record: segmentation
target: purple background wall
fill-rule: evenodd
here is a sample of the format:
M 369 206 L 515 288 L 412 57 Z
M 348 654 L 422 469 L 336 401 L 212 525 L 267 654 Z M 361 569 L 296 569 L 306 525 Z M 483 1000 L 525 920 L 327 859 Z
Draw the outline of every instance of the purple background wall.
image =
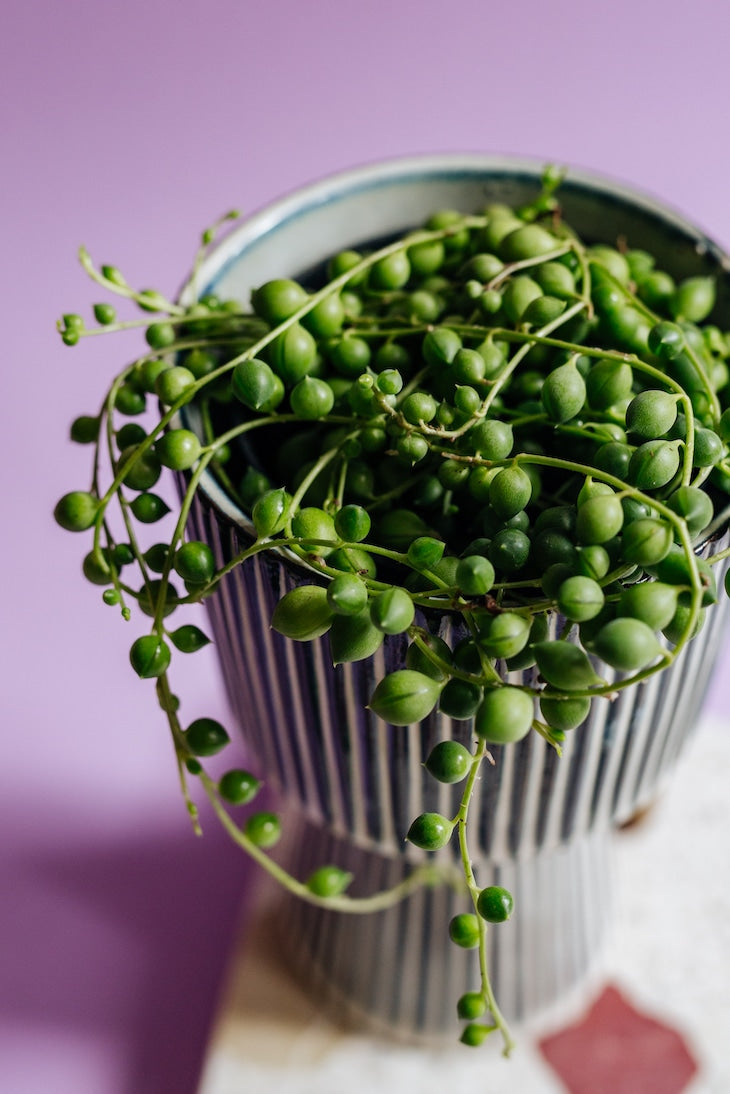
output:
M 173 0 L 30 0 L 5 7 L 2 66 L 3 330 L 5 346 L 2 399 L 3 593 L 0 796 L 2 875 L 0 914 L 0 1050 L 3 1089 L 16 1094 L 193 1093 L 228 943 L 249 872 L 211 823 L 203 841 L 192 838 L 178 794 L 170 746 L 146 684 L 136 681 L 126 661 L 130 633 L 79 575 L 81 542 L 55 528 L 49 515 L 57 496 L 86 482 L 88 453 L 67 443 L 67 425 L 77 413 L 91 411 L 118 359 L 119 345 L 94 339 L 72 351 L 62 346 L 53 328 L 58 313 L 85 308 L 94 296 L 73 257 L 81 241 L 102 261 L 116 262 L 133 280 L 173 293 L 189 263 L 199 228 L 234 204 L 248 210 L 329 171 L 396 154 L 457 150 L 524 154 L 599 170 L 643 187 L 688 213 L 726 246 L 730 243 L 728 120 L 730 10 L 717 0 L 587 3 L 576 0 L 519 4 L 410 2 Z M 214 659 L 202 653 L 189 661 L 191 709 L 225 718 Z M 718 714 L 727 700 L 717 678 L 708 704 Z

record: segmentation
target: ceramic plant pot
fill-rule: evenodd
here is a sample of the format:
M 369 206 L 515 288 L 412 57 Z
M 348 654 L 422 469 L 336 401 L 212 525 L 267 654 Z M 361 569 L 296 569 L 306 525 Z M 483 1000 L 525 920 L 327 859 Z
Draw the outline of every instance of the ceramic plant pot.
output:
M 568 738 L 561 758 L 534 732 L 517 744 L 494 749 L 495 767 L 484 771 L 472 805 L 472 849 L 480 885 L 503 884 L 516 896 L 512 920 L 491 933 L 491 973 L 497 997 L 507 1017 L 524 1018 L 541 1010 L 581 980 L 600 943 L 610 903 L 610 831 L 651 800 L 694 726 L 727 610 L 718 605 L 703 630 L 666 672 L 622 693 L 614 702 L 594 702 L 589 719 Z M 388 637 L 373 659 L 332 667 L 325 638 L 304 644 L 290 642 L 270 629 L 270 615 L 281 594 L 312 576 L 295 560 L 265 554 L 234 571 L 208 606 L 229 697 L 257 769 L 281 795 L 288 829 L 287 864 L 299 877 L 330 861 L 355 873 L 354 894 L 365 894 L 399 882 L 425 854 L 403 840 L 413 817 L 427 810 L 454 815 L 462 791 L 430 779 L 421 765 L 433 745 L 446 737 L 470 742 L 470 724 L 435 713 L 418 724 L 393 728 L 365 709 L 377 679 L 404 663 L 405 637 Z M 472 211 L 491 201 L 527 202 L 538 189 L 539 164 L 469 155 L 389 161 L 329 178 L 265 209 L 232 233 L 208 259 L 200 274 L 206 289 L 247 300 L 252 287 L 277 276 L 302 276 L 339 250 L 386 238 L 418 225 L 435 209 L 446 207 Z M 476 981 L 475 954 L 450 944 L 446 927 L 452 915 L 465 910 L 463 893 L 444 886 L 422 890 L 394 909 L 366 917 L 325 912 L 287 898 L 284 940 L 298 968 L 333 1000 L 339 1013 L 369 1025 L 409 1035 L 449 1031 L 455 1024 L 454 999 Z M 566 219 L 587 241 L 626 236 L 678 277 L 721 272 L 720 306 L 730 324 L 730 287 L 720 251 L 691 225 L 650 198 L 603 179 L 573 172 L 559 192 Z M 193 508 L 191 534 L 210 542 L 221 565 L 251 539 L 251 523 L 209 474 Z M 426 620 L 432 631 L 446 637 L 455 623 L 448 614 Z M 510 682 L 535 685 L 536 669 L 510 675 Z M 702 547 L 704 555 L 717 549 L 717 540 Z

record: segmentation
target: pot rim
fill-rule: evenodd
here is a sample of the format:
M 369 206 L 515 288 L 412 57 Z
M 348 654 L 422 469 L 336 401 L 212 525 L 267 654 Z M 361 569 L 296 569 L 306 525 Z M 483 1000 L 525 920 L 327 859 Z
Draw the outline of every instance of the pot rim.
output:
M 545 166 L 545 160 L 531 157 L 455 152 L 447 153 L 392 157 L 337 171 L 289 191 L 236 224 L 214 247 L 201 264 L 198 273 L 207 284 L 217 280 L 242 252 L 273 231 L 339 198 L 376 189 L 386 182 L 412 183 L 421 178 L 437 179 L 522 178 L 538 183 Z M 637 209 L 693 242 L 696 254 L 708 256 L 730 282 L 730 255 L 700 227 L 674 207 L 648 192 L 602 173 L 569 166 L 560 190 L 588 193 Z M 199 484 L 206 501 L 224 522 L 255 539 L 256 535 L 250 516 L 233 501 L 210 469 L 205 470 Z M 299 569 L 319 573 L 298 556 L 284 548 L 276 548 L 277 553 Z M 182 304 L 189 303 L 195 291 L 192 272 L 177 295 Z M 725 525 L 695 547 L 699 553 L 709 542 L 723 536 Z

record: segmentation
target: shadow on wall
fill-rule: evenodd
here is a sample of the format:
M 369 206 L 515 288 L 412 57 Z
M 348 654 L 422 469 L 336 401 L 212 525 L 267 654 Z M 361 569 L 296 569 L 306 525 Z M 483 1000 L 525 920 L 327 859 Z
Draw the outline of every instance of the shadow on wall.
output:
M 4 939 L 2 1016 L 27 1031 L 37 1030 L 39 1052 L 44 1030 L 93 1042 L 118 1042 L 121 1057 L 128 1060 L 123 1090 L 129 1094 L 192 1094 L 196 1090 L 209 1027 L 212 1021 L 243 892 L 251 890 L 257 878 L 247 859 L 209 822 L 205 840 L 194 839 L 184 822 L 173 836 L 158 832 L 100 846 L 98 833 L 93 848 L 73 843 L 64 851 L 30 848 L 10 866 L 11 885 L 4 892 L 2 919 L 9 915 L 9 927 L 0 924 L 0 938 Z

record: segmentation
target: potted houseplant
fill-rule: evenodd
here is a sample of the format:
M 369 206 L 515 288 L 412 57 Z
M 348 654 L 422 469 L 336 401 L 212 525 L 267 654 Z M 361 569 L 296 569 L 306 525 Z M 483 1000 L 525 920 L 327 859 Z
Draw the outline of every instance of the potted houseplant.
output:
M 218 241 L 210 229 L 179 299 L 130 287 L 118 269 L 82 260 L 92 279 L 152 314 L 121 322 L 109 302 L 96 304 L 94 331 L 143 326 L 147 349 L 112 381 L 100 414 L 77 418 L 71 437 L 96 446 L 92 486 L 63 496 L 55 511 L 62 527 L 93 533 L 83 572 L 136 627 L 129 658 L 138 676 L 152 681 L 170 727 L 186 801 L 196 826 L 195 783 L 234 839 L 299 899 L 287 909 L 287 940 L 303 970 L 327 987 L 338 1006 L 383 1027 L 434 1033 L 458 1015 L 463 1042 L 475 1046 L 496 1029 L 508 1052 L 512 1042 L 503 1011 L 518 1016 L 538 1010 L 582 975 L 601 935 L 610 828 L 649 800 L 692 725 L 724 616 L 725 504 L 730 489 L 728 383 L 730 289 L 722 254 L 690 225 L 645 197 L 596 178 L 481 156 L 389 162 L 328 179 L 264 211 Z M 209 640 L 195 624 L 176 621 L 190 604 L 206 601 L 231 700 L 258 766 L 210 776 L 205 761 L 228 745 L 229 732 L 210 718 L 187 723 L 172 686 L 176 664 Z M 170 537 L 156 543 L 155 522 L 168 511 L 155 486 L 164 467 L 176 472 L 181 505 Z M 290 828 L 254 803 L 261 773 L 282 792 Z M 69 346 L 90 332 L 82 317 L 70 313 L 58 325 Z M 151 427 L 135 417 L 153 403 L 160 409 Z

